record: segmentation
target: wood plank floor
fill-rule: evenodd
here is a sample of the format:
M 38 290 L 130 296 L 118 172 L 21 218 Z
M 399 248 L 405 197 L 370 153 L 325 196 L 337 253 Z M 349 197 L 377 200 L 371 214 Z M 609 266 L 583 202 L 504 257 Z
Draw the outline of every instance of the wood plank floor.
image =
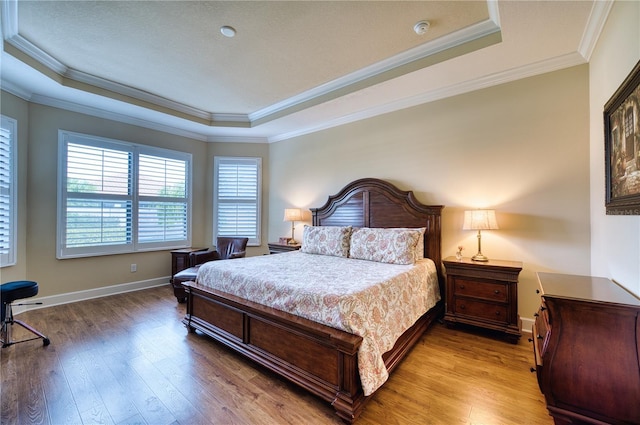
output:
M 44 348 L 39 340 L 14 345 L 1 350 L 1 424 L 11 424 L 281 424 L 341 424 L 330 405 L 198 334 L 189 334 L 180 321 L 184 314 L 184 304 L 177 304 L 168 286 L 25 312 L 18 317 L 48 335 L 52 344 Z M 543 424 L 552 425 L 533 373 L 528 372 L 534 358 L 526 338 L 516 345 L 458 330 L 450 330 L 438 324 L 429 330 L 367 406 L 357 424 Z

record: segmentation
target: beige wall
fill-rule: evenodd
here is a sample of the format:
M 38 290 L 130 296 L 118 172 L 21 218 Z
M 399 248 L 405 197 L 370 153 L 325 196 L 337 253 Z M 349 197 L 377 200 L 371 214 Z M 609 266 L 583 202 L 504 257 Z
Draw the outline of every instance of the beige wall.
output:
M 56 193 L 58 145 L 58 129 L 61 129 L 193 153 L 193 194 L 204 193 L 207 164 L 205 143 L 129 125 L 36 104 L 29 104 L 29 151 L 27 165 L 20 173 L 20 178 L 27 181 L 27 208 L 21 210 L 20 217 L 26 216 L 27 227 L 26 244 L 26 278 L 37 281 L 40 288 L 39 297 L 87 290 L 126 283 L 158 280 L 167 282 L 170 271 L 170 254 L 166 251 L 162 251 L 60 260 L 56 259 Z M 204 234 L 205 210 L 203 196 L 193 196 L 193 245 L 201 245 L 207 241 Z M 131 263 L 137 264 L 137 273 L 130 272 Z
M 263 223 L 267 223 L 269 215 L 269 145 L 246 143 L 209 143 L 55 108 L 28 102 L 2 91 L 1 113 L 18 121 L 18 264 L 0 269 L 1 282 L 23 279 L 30 279 L 39 282 L 39 297 L 59 297 L 48 301 L 59 302 L 92 296 L 92 290 L 97 290 L 94 295 L 110 294 L 111 290 L 100 292 L 101 288 L 124 284 L 134 284 L 140 287 L 167 282 L 170 274 L 170 253 L 161 251 L 60 260 L 56 259 L 56 232 L 58 133 L 60 129 L 187 152 L 193 154 L 193 196 L 192 237 L 193 247 L 212 247 L 213 156 L 260 156 L 263 160 L 263 185 L 265 190 L 262 202 Z M 267 226 L 263 225 L 263 246 L 249 248 L 249 255 L 260 255 L 267 252 Z M 133 262 L 137 265 L 137 272 L 131 273 L 130 267 Z M 66 296 L 64 295 L 83 291 L 81 295 Z
M 591 188 L 592 274 L 614 279 L 640 297 L 640 216 L 606 216 L 605 211 L 604 137 L 603 107 L 631 71 L 640 58 L 640 2 L 626 2 L 616 1 L 590 61 L 590 118 Z
M 28 103 L 8 93 L 1 92 L 0 105 L 0 113 L 17 121 L 17 170 L 18 174 L 17 179 L 18 188 L 17 199 L 18 203 L 17 216 L 17 260 L 16 265 L 0 268 L 0 282 L 5 282 L 24 279 L 27 273 L 27 251 L 26 247 L 27 229 L 26 210 L 27 212 L 27 166 L 28 144 L 29 131 L 28 126 Z
M 413 190 L 422 203 L 443 204 L 443 256 L 454 255 L 457 245 L 464 245 L 466 255 L 475 254 L 478 245 L 475 232 L 461 230 L 463 209 L 481 207 L 495 208 L 501 230 L 483 233 L 483 253 L 491 258 L 524 261 L 524 267 L 519 284 L 520 314 L 529 319 L 540 303 L 535 291 L 535 272 L 542 271 L 588 274 L 590 270 L 588 91 L 588 65 L 583 65 L 423 105 L 273 144 L 270 150 L 270 209 L 269 234 L 272 239 L 288 234 L 290 227 L 281 221 L 282 210 L 289 206 L 309 208 L 324 205 L 327 195 L 335 193 L 352 180 L 365 177 L 375 177 L 388 180 L 405 190 Z M 297 227 L 297 238 L 301 238 L 302 226 Z

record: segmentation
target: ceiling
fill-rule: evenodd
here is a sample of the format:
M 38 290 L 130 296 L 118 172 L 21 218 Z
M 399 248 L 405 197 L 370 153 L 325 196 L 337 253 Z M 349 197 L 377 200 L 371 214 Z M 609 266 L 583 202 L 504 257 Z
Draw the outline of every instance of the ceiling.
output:
M 2 2 L 2 43 L 1 88 L 31 101 L 209 141 L 274 142 L 353 121 L 474 90 L 587 62 L 611 6 L 609 1 L 169 1 L 26 1 L 6 0 Z M 424 35 L 414 32 L 415 24 L 427 20 L 430 26 Z M 224 24 L 237 30 L 233 38 L 225 37 L 219 30 Z

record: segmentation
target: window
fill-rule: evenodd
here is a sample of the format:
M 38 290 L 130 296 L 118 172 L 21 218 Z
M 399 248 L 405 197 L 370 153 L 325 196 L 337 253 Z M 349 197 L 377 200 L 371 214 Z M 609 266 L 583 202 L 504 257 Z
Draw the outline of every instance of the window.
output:
M 228 236 L 249 237 L 248 245 L 255 246 L 260 245 L 261 189 L 261 158 L 214 157 L 214 204 L 213 241 L 219 236 Z
M 68 132 L 59 131 L 60 160 L 58 204 L 58 258 L 66 258 L 174 248 L 189 246 L 191 238 L 191 154 L 184 153 Z
M 4 116 L 0 116 L 1 120 L 0 129 L 0 267 L 8 266 L 16 264 L 16 239 L 17 197 L 16 170 L 15 166 L 16 162 L 16 138 L 17 122 L 14 120 Z

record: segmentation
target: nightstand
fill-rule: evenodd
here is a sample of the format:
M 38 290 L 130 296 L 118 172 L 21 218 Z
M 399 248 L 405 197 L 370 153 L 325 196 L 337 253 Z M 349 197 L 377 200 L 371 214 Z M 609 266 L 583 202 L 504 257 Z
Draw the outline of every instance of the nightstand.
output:
M 174 284 L 174 278 L 175 274 L 192 266 L 189 259 L 189 253 L 208 250 L 208 248 L 185 248 L 171 251 L 171 277 L 170 282 L 174 290 L 174 294 L 179 301 L 182 302 L 186 299 L 186 295 L 181 284 Z
M 171 251 L 171 280 L 173 280 L 173 276 L 180 271 L 192 266 L 189 262 L 189 254 L 192 252 L 205 251 L 209 248 L 185 248 Z
M 448 327 L 452 327 L 459 323 L 478 327 L 502 333 L 506 340 L 515 344 L 521 336 L 520 325 L 520 319 L 518 313 L 517 288 L 518 276 L 523 267 L 521 262 L 498 260 L 490 260 L 486 262 L 476 262 L 467 257 L 459 260 L 452 256 L 442 261 L 446 269 L 446 311 L 444 319 Z
M 268 243 L 269 251 L 270 254 L 276 254 L 281 253 L 298 250 L 301 248 L 301 244 L 282 244 L 274 242 L 275 243 Z

